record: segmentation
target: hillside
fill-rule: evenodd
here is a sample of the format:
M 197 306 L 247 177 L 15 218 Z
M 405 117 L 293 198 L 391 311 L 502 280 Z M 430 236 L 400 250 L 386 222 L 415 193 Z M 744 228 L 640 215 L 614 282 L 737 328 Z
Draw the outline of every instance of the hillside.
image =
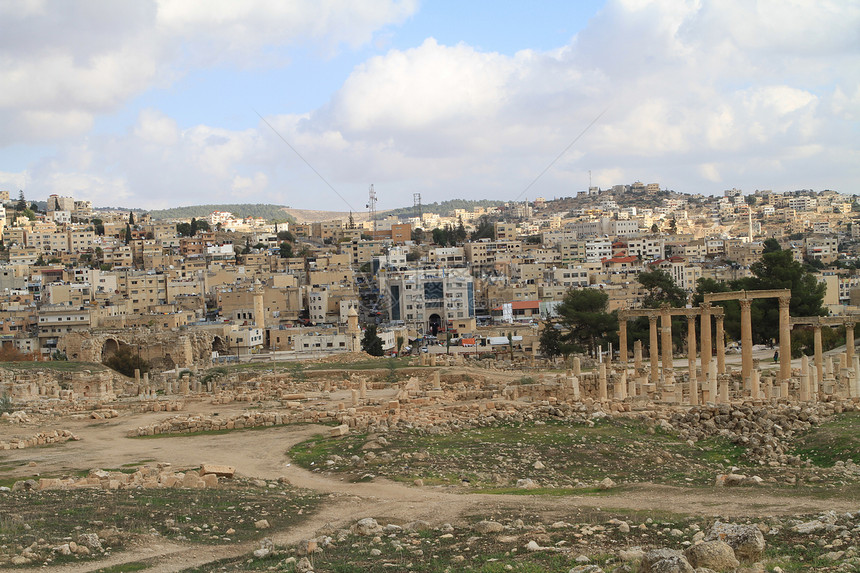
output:
M 202 205 L 178 207 L 167 209 L 150 211 L 151 218 L 160 220 L 173 219 L 205 218 L 214 211 L 224 211 L 232 213 L 237 217 L 246 217 L 250 216 L 261 217 L 271 221 L 295 221 L 284 206 L 269 204 L 212 204 L 210 205 Z

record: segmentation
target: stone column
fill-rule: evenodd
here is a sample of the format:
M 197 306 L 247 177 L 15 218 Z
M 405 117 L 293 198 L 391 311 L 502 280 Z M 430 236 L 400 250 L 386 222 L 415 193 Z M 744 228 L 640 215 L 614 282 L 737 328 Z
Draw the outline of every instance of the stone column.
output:
M 715 403 L 719 403 L 719 397 L 717 393 L 717 367 L 715 361 L 713 359 L 708 365 L 708 387 L 709 401 Z
M 627 320 L 626 315 L 619 314 L 619 362 L 622 368 L 626 369 L 628 361 L 627 332 Z
M 855 398 L 860 397 L 860 358 L 855 354 L 852 364 L 853 364 L 853 369 L 854 377 L 852 381 L 851 388 L 849 395 L 851 398 Z
M 717 361 L 717 374 L 725 374 L 726 370 L 725 363 L 725 346 L 724 323 L 724 316 L 719 314 L 716 318 L 716 336 L 715 340 Z
M 667 305 L 662 308 L 660 317 L 661 321 L 662 349 L 662 360 L 663 378 L 665 384 L 667 375 L 672 371 L 672 341 L 671 316 L 669 313 L 669 308 Z
M 637 374 L 642 368 L 642 347 L 641 340 L 636 340 L 634 343 L 633 356 L 634 354 L 634 370 Z
M 698 381 L 696 373 L 697 352 L 696 345 L 696 338 L 695 323 L 696 313 L 687 313 L 688 329 L 688 355 L 689 389 L 690 399 L 689 403 L 692 405 L 698 405 Z
M 751 376 L 753 364 L 752 349 L 751 308 L 752 299 L 739 299 L 741 315 L 741 340 L 742 362 L 742 380 L 745 388 L 749 387 L 751 383 Z
M 809 401 L 810 397 L 809 371 L 808 358 L 805 354 L 802 358 L 802 363 L 800 383 L 799 400 L 803 402 Z
M 599 400 L 604 402 L 607 398 L 607 375 L 606 364 L 600 362 L 599 367 Z
M 701 303 L 700 334 L 700 341 L 701 371 L 702 379 L 706 380 L 712 353 L 711 324 L 711 303 Z
M 855 352 L 854 343 L 854 323 L 848 323 L 845 325 L 846 333 L 846 347 L 847 361 L 850 368 L 854 363 L 854 356 Z
M 780 296 L 778 300 L 779 302 L 779 342 L 780 364 L 780 380 L 787 380 L 791 378 L 791 330 L 789 314 L 790 300 L 790 296 Z
M 824 378 L 823 351 L 822 341 L 821 324 L 814 324 L 814 361 L 817 374 L 817 380 L 821 382 Z
M 657 324 L 657 315 L 648 315 L 650 331 L 649 334 L 649 354 L 651 371 L 650 376 L 651 383 L 656 384 L 658 381 L 658 347 Z
M 751 400 L 760 400 L 760 370 L 754 369 L 752 373 L 751 388 Z

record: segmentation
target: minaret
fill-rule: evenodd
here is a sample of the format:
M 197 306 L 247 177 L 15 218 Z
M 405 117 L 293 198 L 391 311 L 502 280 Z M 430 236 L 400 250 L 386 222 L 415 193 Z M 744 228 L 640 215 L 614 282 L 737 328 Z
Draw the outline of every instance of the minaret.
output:
M 254 315 L 255 326 L 258 328 L 265 329 L 265 313 L 264 300 L 262 287 L 258 278 L 255 282 L 255 287 L 253 293 Z
M 359 318 L 357 310 L 353 305 L 347 310 L 347 335 L 349 336 L 348 347 L 350 352 L 356 352 L 360 351 L 360 337 Z

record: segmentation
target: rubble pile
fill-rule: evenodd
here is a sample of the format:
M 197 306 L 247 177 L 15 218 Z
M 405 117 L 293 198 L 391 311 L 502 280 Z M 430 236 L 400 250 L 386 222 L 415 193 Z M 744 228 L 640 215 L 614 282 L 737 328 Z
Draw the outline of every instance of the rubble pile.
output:
M 24 438 L 14 438 L 8 441 L 0 441 L 0 450 L 6 450 L 21 449 L 65 442 L 70 440 L 75 441 L 80 439 L 69 430 L 55 430 L 53 431 L 42 431 L 30 437 Z
M 696 406 L 685 411 L 673 413 L 666 422 L 666 428 L 677 430 L 684 439 L 698 441 L 716 435 L 724 436 L 747 450 L 747 455 L 752 459 L 783 464 L 799 462 L 786 453 L 789 449 L 788 442 L 799 433 L 808 430 L 833 414 L 847 410 L 853 410 L 858 406 L 849 401 L 796 404 L 780 403 L 757 406 L 748 403 L 731 405 L 727 404 Z
M 203 465 L 199 471 L 176 472 L 170 469 L 170 463 L 160 463 L 155 466 L 145 466 L 132 473 L 95 469 L 90 471 L 86 477 L 46 478 L 19 481 L 14 484 L 12 491 L 31 490 L 65 490 L 89 488 L 105 490 L 114 490 L 132 488 L 176 488 L 201 489 L 217 487 L 219 479 L 232 477 L 235 470 L 228 466 Z

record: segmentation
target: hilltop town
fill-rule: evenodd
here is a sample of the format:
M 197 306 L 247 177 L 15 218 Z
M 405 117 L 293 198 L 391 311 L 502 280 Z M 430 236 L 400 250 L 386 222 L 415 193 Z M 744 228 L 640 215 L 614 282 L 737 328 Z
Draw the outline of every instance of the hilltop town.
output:
M 195 220 L 154 220 L 145 212 L 93 210 L 90 201 L 51 195 L 41 213 L 35 204 L 0 193 L 5 205 L 2 229 L 2 346 L 44 361 L 59 357 L 102 362 L 102 348 L 81 349 L 81 338 L 103 329 L 145 329 L 147 333 L 207 331 L 213 346 L 205 351 L 163 352 L 158 345 L 143 344 L 140 357 L 162 370 L 227 359 L 253 359 L 277 352 L 299 356 L 322 352 L 357 351 L 356 332 L 346 332 L 349 309 L 357 309 L 361 325 L 378 324 L 385 352 L 395 352 L 426 336 L 453 338 L 455 347 L 465 338 L 482 348 L 517 325 L 531 326 L 561 301 L 569 288 L 595 288 L 609 294 L 609 310 L 641 307 L 644 293 L 636 278 L 640 272 L 661 268 L 687 293 L 693 293 L 700 278 L 724 282 L 752 275 L 749 267 L 761 257 L 765 239 L 773 239 L 807 265 L 826 286 L 824 304 L 834 312 L 860 302 L 860 278 L 856 266 L 860 234 L 855 196 L 829 191 L 774 192 L 729 190 L 715 197 L 675 193 L 639 182 L 579 193 L 570 199 L 526 201 L 445 213 L 422 213 L 420 203 L 396 216 L 381 213 L 358 224 L 353 216 L 317 222 L 274 222 L 217 211 Z M 526 346 L 535 338 L 524 331 Z

